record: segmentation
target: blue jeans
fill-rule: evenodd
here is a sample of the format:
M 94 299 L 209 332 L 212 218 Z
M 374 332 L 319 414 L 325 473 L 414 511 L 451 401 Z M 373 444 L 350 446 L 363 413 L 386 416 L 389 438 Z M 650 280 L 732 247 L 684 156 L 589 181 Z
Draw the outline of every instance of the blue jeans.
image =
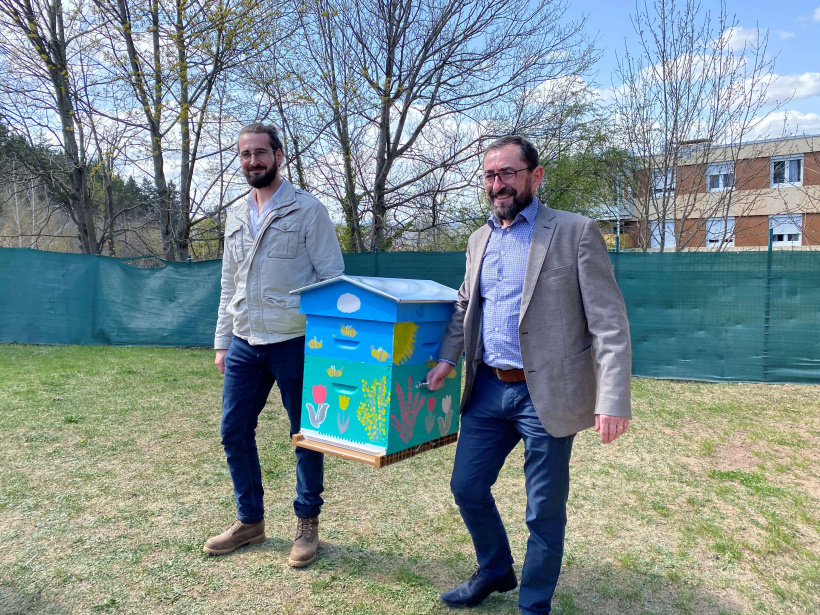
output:
M 237 519 L 243 523 L 257 523 L 264 518 L 263 490 L 260 465 L 255 436 L 259 416 L 265 405 L 274 382 L 278 384 L 283 404 L 289 416 L 291 436 L 299 431 L 300 425 L 304 359 L 304 336 L 274 344 L 253 346 L 241 338 L 234 337 L 225 359 L 225 376 L 223 390 L 223 411 L 221 425 L 221 434 L 237 502 Z M 296 517 L 309 518 L 318 516 L 323 502 L 323 454 L 297 447 L 295 451 L 296 459 L 296 497 L 294 501 Z
M 471 396 L 462 416 L 451 484 L 451 488 L 462 517 L 474 543 L 481 576 L 488 579 L 499 579 L 508 572 L 513 562 L 508 538 L 491 492 L 506 458 L 522 438 L 525 446 L 524 469 L 527 498 L 526 521 L 530 533 L 520 584 L 519 607 L 524 614 L 549 613 L 553 594 L 561 569 L 566 521 L 566 506 L 569 489 L 569 463 L 574 436 L 555 438 L 549 435 L 538 418 L 525 383 L 505 383 L 500 380 L 483 364 L 478 370 Z

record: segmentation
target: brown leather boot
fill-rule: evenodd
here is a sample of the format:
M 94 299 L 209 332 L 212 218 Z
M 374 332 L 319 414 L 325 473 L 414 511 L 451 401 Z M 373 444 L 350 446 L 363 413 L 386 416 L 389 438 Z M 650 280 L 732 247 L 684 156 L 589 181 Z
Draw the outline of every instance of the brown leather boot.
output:
M 209 538 L 206 542 L 203 549 L 204 552 L 211 555 L 220 555 L 229 553 L 246 544 L 259 544 L 266 540 L 264 525 L 264 520 L 254 524 L 245 524 L 236 519 L 227 530 L 220 535 Z
M 319 521 L 318 517 L 308 518 L 297 518 L 297 529 L 295 541 L 288 560 L 288 564 L 293 567 L 303 567 L 308 565 L 316 559 L 316 554 L 318 546 L 318 531 Z

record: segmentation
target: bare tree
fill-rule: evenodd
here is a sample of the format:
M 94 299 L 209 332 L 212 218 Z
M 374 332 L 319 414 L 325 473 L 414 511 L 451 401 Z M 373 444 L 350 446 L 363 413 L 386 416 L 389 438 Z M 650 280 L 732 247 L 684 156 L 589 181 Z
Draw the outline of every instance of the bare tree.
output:
M 11 73 L 4 76 L 0 90 L 5 102 L 5 116 L 20 126 L 30 130 L 39 128 L 44 133 L 53 136 L 64 157 L 65 180 L 57 168 L 50 174 L 52 197 L 60 203 L 76 226 L 80 250 L 85 253 L 100 253 L 103 244 L 98 241 L 95 220 L 95 205 L 90 194 L 88 160 L 83 123 L 77 105 L 78 90 L 76 65 L 83 54 L 82 38 L 84 31 L 75 17 L 80 7 L 65 9 L 61 0 L 0 0 L 0 25 L 4 34 L 0 39 L 0 53 L 11 59 L 7 65 Z M 51 119 L 55 113 L 57 120 L 55 131 Z
M 309 56 L 312 67 L 325 67 L 315 75 L 298 69 L 300 55 L 297 49 L 292 47 L 288 59 L 289 73 L 295 75 L 308 100 L 318 112 L 312 125 L 317 150 L 313 152 L 314 159 L 327 162 L 318 166 L 323 185 L 328 187 L 333 196 L 341 205 L 345 220 L 346 232 L 343 238 L 343 248 L 348 251 L 364 252 L 365 247 L 361 231 L 359 205 L 361 197 L 358 187 L 356 156 L 368 123 L 367 105 L 360 93 L 362 86 L 362 76 L 357 74 L 353 63 L 349 61 L 353 48 L 338 13 L 339 7 L 329 0 L 316 0 L 300 13 L 300 38 Z
M 300 36 L 293 38 L 304 51 L 290 54 L 289 72 L 298 75 L 320 121 L 313 128 L 329 127 L 308 151 L 317 185 L 339 186 L 334 196 L 343 211 L 351 248 L 382 250 L 409 227 L 420 228 L 425 224 L 415 215 L 431 205 L 452 201 L 446 195 L 464 191 L 465 175 L 473 176 L 480 165 L 481 141 L 510 131 L 539 136 L 546 110 L 535 104 L 535 95 L 546 80 L 586 72 L 595 56 L 583 33 L 583 22 L 572 23 L 565 20 L 566 6 L 562 0 L 457 0 L 446 3 L 429 0 L 359 0 L 349 5 L 336 0 L 313 0 L 302 13 Z
M 663 251 L 671 231 L 676 249 L 694 245 L 705 232 L 715 236 L 715 228 L 723 228 L 723 236 L 713 242 L 718 249 L 726 245 L 731 233 L 727 219 L 752 210 L 757 194 L 753 190 L 734 191 L 735 182 L 750 182 L 751 168 L 744 168 L 744 160 L 754 156 L 745 144 L 762 119 L 761 110 L 770 103 L 767 98 L 768 77 L 775 61 L 767 55 L 767 35 L 757 32 L 754 40 L 736 46 L 732 40 L 738 24 L 736 17 L 729 15 L 722 0 L 715 14 L 704 9 L 699 0 L 644 0 L 638 3 L 632 20 L 638 42 L 618 57 L 613 109 L 624 149 L 640 164 L 631 194 L 640 231 L 635 238 L 644 251 L 656 242 Z M 717 183 L 707 186 L 707 175 L 718 176 Z M 671 230 L 666 223 L 674 220 Z
M 219 182 L 203 180 L 197 176 L 197 166 L 211 159 L 223 160 L 224 149 L 234 147 L 220 138 L 225 123 L 236 122 L 236 109 L 226 109 L 226 101 L 214 94 L 234 79 L 238 68 L 254 59 L 275 44 L 282 11 L 247 0 L 220 0 L 216 2 L 201 0 L 150 0 L 146 4 L 130 0 L 93 0 L 103 16 L 109 43 L 107 54 L 112 73 L 126 85 L 142 116 L 111 118 L 141 126 L 148 134 L 152 175 L 160 201 L 160 229 L 163 257 L 168 260 L 187 260 L 192 226 L 211 218 L 220 204 L 211 202 L 211 212 L 205 208 L 211 189 Z M 166 166 L 170 159 L 178 159 L 178 202 L 172 199 Z

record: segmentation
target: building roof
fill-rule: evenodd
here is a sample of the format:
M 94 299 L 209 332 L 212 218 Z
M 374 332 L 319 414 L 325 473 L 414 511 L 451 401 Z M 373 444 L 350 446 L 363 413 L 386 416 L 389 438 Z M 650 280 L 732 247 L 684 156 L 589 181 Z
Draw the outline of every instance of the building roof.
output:
M 723 161 L 728 161 L 767 157 L 806 154 L 820 151 L 820 135 L 798 135 L 795 136 L 744 142 L 740 147 L 737 143 L 724 144 L 692 143 L 685 146 L 687 151 L 682 153 L 679 162 L 679 166 L 698 163 L 698 154 L 705 149 L 710 150 L 711 154 L 709 162 L 717 163 Z

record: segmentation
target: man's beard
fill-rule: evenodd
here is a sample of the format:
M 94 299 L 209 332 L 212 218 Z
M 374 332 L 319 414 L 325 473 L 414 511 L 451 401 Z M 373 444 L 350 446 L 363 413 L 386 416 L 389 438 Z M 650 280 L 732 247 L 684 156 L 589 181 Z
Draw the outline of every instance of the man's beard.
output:
M 252 175 L 252 172 L 260 169 L 250 169 L 244 173 L 248 184 L 254 188 L 259 189 L 265 188 L 271 185 L 274 181 L 278 172 L 278 163 L 274 160 L 272 168 L 261 175 L 257 176 Z
M 505 187 L 497 192 L 490 191 L 488 195 L 490 199 L 496 217 L 500 220 L 512 220 L 532 202 L 534 195 L 528 188 L 520 193 L 514 189 L 509 187 Z M 513 201 L 509 205 L 499 206 L 496 202 L 496 198 L 501 197 L 507 197 L 512 195 Z

